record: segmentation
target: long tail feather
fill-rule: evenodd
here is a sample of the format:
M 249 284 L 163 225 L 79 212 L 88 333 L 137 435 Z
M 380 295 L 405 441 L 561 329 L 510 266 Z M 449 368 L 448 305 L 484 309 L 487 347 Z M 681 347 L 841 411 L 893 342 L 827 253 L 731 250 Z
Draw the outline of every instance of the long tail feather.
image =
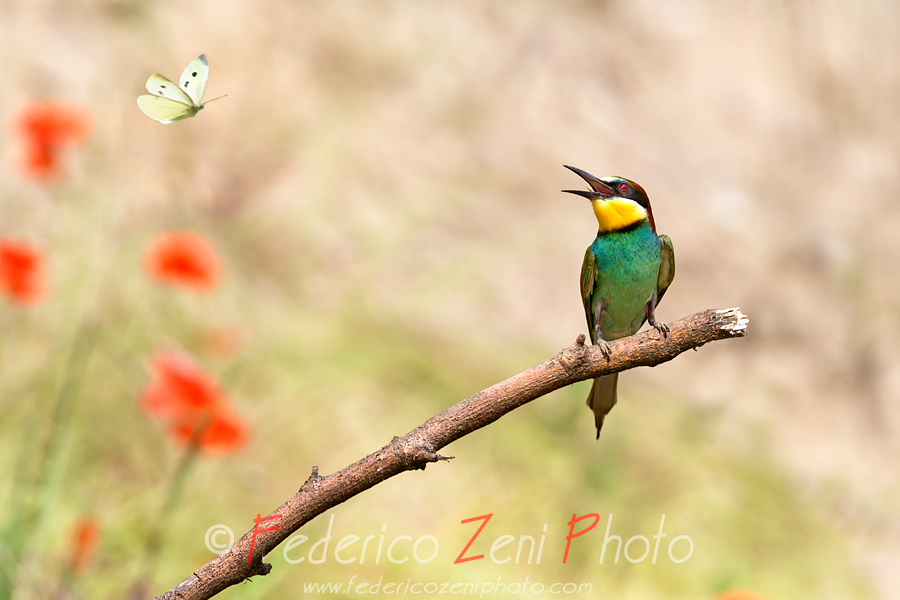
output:
M 594 379 L 590 393 L 587 399 L 587 405 L 594 413 L 597 432 L 597 439 L 599 439 L 600 433 L 605 417 L 615 405 L 617 401 L 617 387 L 618 373 L 615 373 Z

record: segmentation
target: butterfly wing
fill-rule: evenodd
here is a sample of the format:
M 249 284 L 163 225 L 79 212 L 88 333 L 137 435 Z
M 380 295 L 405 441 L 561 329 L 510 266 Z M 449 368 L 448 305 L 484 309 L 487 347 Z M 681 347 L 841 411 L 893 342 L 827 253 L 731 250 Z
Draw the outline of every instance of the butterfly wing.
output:
M 200 108 L 167 97 L 152 95 L 140 95 L 137 100 L 138 106 L 147 116 L 164 124 L 169 124 L 194 116 Z
M 188 95 L 195 106 L 200 106 L 207 87 L 209 67 L 207 58 L 205 54 L 201 54 L 190 63 L 183 72 L 179 81 L 180 88 Z
M 193 99 L 174 83 L 165 77 L 155 72 L 146 82 L 146 89 L 155 96 L 163 98 L 190 106 L 194 105 Z

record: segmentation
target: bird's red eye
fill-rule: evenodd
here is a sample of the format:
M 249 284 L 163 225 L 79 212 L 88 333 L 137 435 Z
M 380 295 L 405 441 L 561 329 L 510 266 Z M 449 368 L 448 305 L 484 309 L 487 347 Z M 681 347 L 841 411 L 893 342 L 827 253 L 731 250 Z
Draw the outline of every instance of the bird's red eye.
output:
M 622 192 L 625 192 L 629 190 L 629 188 L 628 184 L 623 182 L 623 183 L 618 184 L 618 190 Z

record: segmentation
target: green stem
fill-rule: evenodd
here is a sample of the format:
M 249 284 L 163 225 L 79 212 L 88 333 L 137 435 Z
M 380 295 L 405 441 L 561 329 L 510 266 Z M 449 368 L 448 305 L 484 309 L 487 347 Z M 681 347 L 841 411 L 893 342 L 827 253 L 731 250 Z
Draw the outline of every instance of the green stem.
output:
M 73 401 L 77 396 L 83 382 L 88 358 L 94 346 L 98 329 L 97 324 L 91 320 L 86 320 L 77 331 L 63 375 L 62 382 L 52 402 L 50 421 L 44 444 L 37 461 L 35 482 L 29 489 L 26 480 L 27 464 L 33 455 L 28 451 L 32 439 L 28 434 L 23 435 L 15 472 L 9 519 L 1 537 L 6 550 L 0 570 L 0 600 L 7 600 L 12 597 L 18 566 L 28 544 L 41 523 L 49 501 L 49 483 L 61 454 L 62 442 L 69 425 Z
M 172 513 L 182 498 L 188 474 L 198 456 L 200 447 L 196 440 L 192 440 L 179 462 L 170 480 L 168 489 L 163 503 L 154 525 L 147 539 L 142 566 L 142 576 L 138 579 L 144 579 L 155 571 L 156 563 L 160 551 L 162 547 L 166 525 Z

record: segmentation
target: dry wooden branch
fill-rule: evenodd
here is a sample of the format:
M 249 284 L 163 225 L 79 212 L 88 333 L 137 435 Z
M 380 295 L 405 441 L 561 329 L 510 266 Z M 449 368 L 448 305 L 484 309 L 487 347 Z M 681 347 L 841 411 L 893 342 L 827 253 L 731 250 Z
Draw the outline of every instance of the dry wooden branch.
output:
M 230 547 L 156 600 L 197 600 L 210 598 L 219 592 L 252 576 L 269 574 L 272 565 L 263 562 L 263 557 L 314 517 L 387 479 L 405 471 L 425 468 L 428 463 L 448 459 L 436 453 L 444 446 L 495 421 L 505 414 L 543 395 L 576 382 L 640 366 L 653 366 L 671 360 L 684 351 L 718 340 L 745 336 L 748 320 L 737 308 L 721 310 L 706 310 L 672 323 L 666 338 L 654 329 L 610 343 L 611 358 L 607 361 L 598 347 L 584 345 L 585 337 L 580 335 L 575 343 L 547 361 L 469 397 L 432 418 L 402 437 L 396 437 L 384 447 L 336 473 L 321 478 L 316 467 L 297 493 L 268 516 L 282 515 L 278 518 L 264 521 L 259 530 L 278 524 L 279 529 L 257 534 L 252 559 L 247 562 L 254 530 L 249 531 Z

